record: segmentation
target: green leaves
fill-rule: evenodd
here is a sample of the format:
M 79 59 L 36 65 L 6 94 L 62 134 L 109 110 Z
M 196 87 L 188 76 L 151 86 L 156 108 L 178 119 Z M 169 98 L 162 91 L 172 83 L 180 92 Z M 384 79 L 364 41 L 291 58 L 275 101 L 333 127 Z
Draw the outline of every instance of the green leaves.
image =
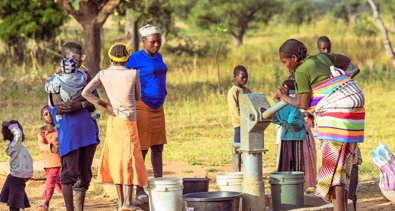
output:
M 314 18 L 318 18 L 320 15 L 320 13 L 317 7 L 317 4 L 309 0 L 303 0 L 299 1 L 296 1 L 292 4 L 288 13 L 287 20 L 288 23 L 299 24 L 306 23 L 310 23 Z
M 194 12 L 196 14 L 197 23 L 200 27 L 220 32 L 226 32 L 233 36 L 237 40 L 237 44 L 242 44 L 242 40 L 244 35 L 247 30 L 254 27 L 259 23 L 266 23 L 276 14 L 282 10 L 282 6 L 277 0 L 246 0 L 242 1 L 234 0 L 206 0 L 208 1 L 201 2 L 195 7 Z
M 130 8 L 133 12 L 134 17 L 138 22 L 138 26 L 140 27 L 147 24 L 159 25 L 164 33 L 175 33 L 176 31 L 174 24 L 174 18 L 173 14 L 176 6 L 175 5 L 177 1 L 169 0 L 142 0 L 138 1 L 134 0 L 130 0 L 125 2 L 117 9 L 120 15 L 124 15 L 126 10 Z
M 64 22 L 68 17 L 61 7 L 56 4 L 54 0 L 42 0 L 38 1 L 20 0 L 15 0 L 11 1 L 0 1 L 0 18 L 2 21 L 0 24 L 0 38 L 5 40 L 7 42 L 18 39 L 25 38 L 33 38 L 37 40 L 45 40 L 53 38 L 57 34 L 57 30 Z

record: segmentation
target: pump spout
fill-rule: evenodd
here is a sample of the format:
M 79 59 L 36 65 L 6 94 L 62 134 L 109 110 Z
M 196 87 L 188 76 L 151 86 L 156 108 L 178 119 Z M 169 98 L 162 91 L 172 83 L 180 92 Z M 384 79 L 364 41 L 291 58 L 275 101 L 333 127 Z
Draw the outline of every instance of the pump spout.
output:
M 262 119 L 266 119 L 270 118 L 273 114 L 277 112 L 283 108 L 287 105 L 287 103 L 281 100 L 274 105 L 263 112 L 262 113 L 261 115 Z

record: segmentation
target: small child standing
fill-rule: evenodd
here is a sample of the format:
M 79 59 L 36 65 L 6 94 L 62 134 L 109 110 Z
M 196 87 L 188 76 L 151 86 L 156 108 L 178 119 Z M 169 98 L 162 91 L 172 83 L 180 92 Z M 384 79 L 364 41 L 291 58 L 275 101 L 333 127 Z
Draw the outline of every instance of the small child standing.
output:
M 8 122 L 6 121 L 2 123 L 2 133 L 4 140 L 9 141 L 8 148 L 7 146 L 6 152 L 9 157 L 10 167 L 10 173 L 7 177 L 0 194 L 0 202 L 7 203 L 10 211 L 18 211 L 22 209 L 30 207 L 30 203 L 25 191 L 26 183 L 33 175 L 33 163 L 32 158 L 28 150 L 22 143 L 24 139 L 23 129 L 19 122 L 14 120 Z
M 234 68 L 233 75 L 235 81 L 235 85 L 231 87 L 227 94 L 227 99 L 232 123 L 234 130 L 233 153 L 233 171 L 238 173 L 241 169 L 241 156 L 237 149 L 240 148 L 240 114 L 239 95 L 244 94 L 251 93 L 250 89 L 245 86 L 248 80 L 248 73 L 246 67 L 239 65 Z
M 61 69 L 61 73 L 56 73 L 53 80 L 46 82 L 45 87 L 45 91 L 48 93 L 57 94 L 59 93 L 61 97 L 64 102 L 71 100 L 77 99 L 77 98 L 81 97 L 81 93 L 83 89 L 86 85 L 88 81 L 88 77 L 84 72 L 77 69 L 78 63 L 79 62 L 72 58 L 63 58 L 60 64 Z M 96 112 L 96 108 L 93 106 L 87 107 L 87 109 L 90 113 L 93 120 L 99 118 L 99 114 Z M 58 129 L 62 118 L 62 114 L 56 114 L 56 120 L 55 124 Z
M 54 126 L 53 118 L 50 110 L 47 105 L 42 108 L 41 113 L 41 118 L 45 125 L 41 127 L 38 133 L 38 143 L 39 147 L 42 152 L 45 173 L 46 175 L 45 190 L 42 196 L 44 203 L 38 207 L 38 211 L 48 211 L 49 203 L 53 195 L 55 188 L 60 194 L 62 191 L 60 182 L 61 162 L 59 153 L 58 138 L 58 133 Z
M 279 172 L 284 171 L 300 171 L 304 172 L 303 145 L 303 141 L 306 137 L 305 122 L 304 117 L 300 110 L 290 105 L 288 105 L 276 113 L 273 123 L 277 124 L 282 126 L 281 142 L 278 169 Z M 283 82 L 283 86 L 287 86 L 291 94 L 295 92 L 294 80 L 287 80 Z
M 240 147 L 240 115 L 239 96 L 240 94 L 244 94 L 251 93 L 250 89 L 249 88 L 245 86 L 248 80 L 248 74 L 247 70 L 244 66 L 240 65 L 239 65 L 234 68 L 233 75 L 235 81 L 235 85 L 231 87 L 227 94 L 227 98 L 229 109 L 230 114 L 234 131 L 234 141 L 233 145 L 236 149 Z

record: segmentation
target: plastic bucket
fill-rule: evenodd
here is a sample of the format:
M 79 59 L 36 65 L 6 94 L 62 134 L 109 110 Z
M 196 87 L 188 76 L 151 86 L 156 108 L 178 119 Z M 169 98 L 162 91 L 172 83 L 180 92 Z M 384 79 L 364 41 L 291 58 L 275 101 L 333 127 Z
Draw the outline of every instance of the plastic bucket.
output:
M 163 177 L 159 178 L 153 178 L 149 179 L 148 189 L 150 197 L 149 198 L 150 211 L 182 211 L 182 192 L 183 188 L 182 179 L 178 177 Z
M 242 172 L 236 172 L 234 173 L 224 173 L 218 174 L 216 175 L 217 185 L 220 191 L 240 192 L 241 193 L 242 192 L 243 174 Z
M 183 194 L 193 193 L 198 192 L 208 192 L 209 187 L 209 183 L 210 179 L 208 178 L 183 178 Z
M 271 191 L 272 203 L 273 211 L 288 210 L 300 208 L 304 207 L 304 192 L 303 188 L 304 180 L 304 172 L 294 172 L 288 171 L 290 172 L 283 172 L 271 173 L 270 176 L 269 182 L 271 185 Z
M 239 211 L 239 205 L 240 199 L 242 194 L 237 192 L 201 192 L 197 193 L 191 193 L 183 195 L 185 207 L 185 211 Z

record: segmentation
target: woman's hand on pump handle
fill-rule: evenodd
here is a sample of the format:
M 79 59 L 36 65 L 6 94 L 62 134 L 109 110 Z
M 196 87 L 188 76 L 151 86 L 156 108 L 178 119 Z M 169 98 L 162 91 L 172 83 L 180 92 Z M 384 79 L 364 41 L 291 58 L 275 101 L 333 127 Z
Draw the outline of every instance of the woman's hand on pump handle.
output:
M 285 96 L 289 95 L 288 94 L 288 87 L 284 86 L 280 86 L 282 87 L 277 88 L 276 92 L 276 96 L 281 99 Z

